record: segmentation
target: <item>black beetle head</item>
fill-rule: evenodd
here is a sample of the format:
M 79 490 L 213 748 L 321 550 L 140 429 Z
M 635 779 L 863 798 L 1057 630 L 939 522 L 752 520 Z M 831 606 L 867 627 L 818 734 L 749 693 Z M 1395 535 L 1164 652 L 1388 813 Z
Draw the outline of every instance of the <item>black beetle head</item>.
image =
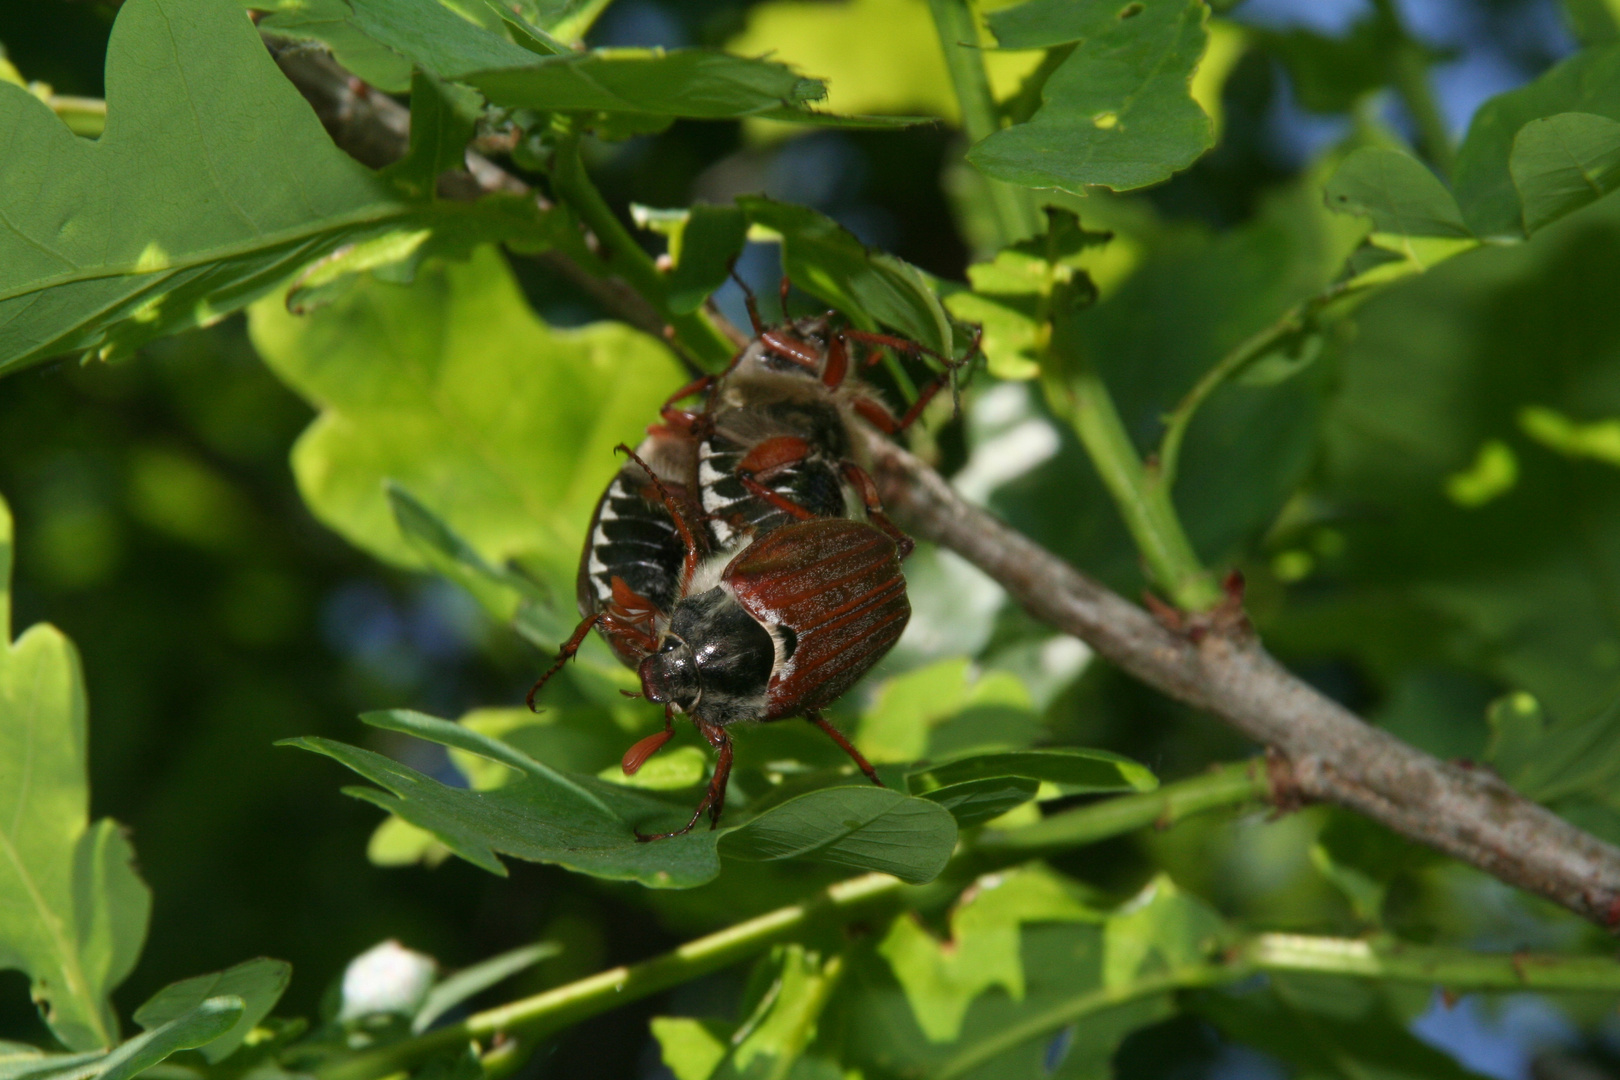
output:
M 762 717 L 766 692 L 775 662 L 775 645 L 768 631 L 725 590 L 718 587 L 678 602 L 659 649 L 645 658 L 638 668 L 644 695 L 654 702 L 669 703 L 711 724 L 725 724 Z

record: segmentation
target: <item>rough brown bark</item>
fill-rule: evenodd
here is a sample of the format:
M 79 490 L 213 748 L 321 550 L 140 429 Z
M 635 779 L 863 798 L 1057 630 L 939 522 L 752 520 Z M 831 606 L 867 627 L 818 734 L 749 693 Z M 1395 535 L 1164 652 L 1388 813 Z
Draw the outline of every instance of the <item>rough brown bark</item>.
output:
M 1441 761 L 1366 723 L 1283 668 L 1241 624 L 1194 637 L 1172 629 L 961 497 L 933 469 L 891 441 L 872 436 L 875 471 L 888 507 L 918 536 L 951 548 L 995 579 L 1033 616 L 1086 642 L 1102 656 L 1171 697 L 1215 714 L 1273 752 L 1273 774 L 1283 790 L 1349 807 L 1401 833 L 1610 928 L 1620 923 L 1620 852 L 1516 793 L 1492 773 Z M 387 96 L 365 90 L 322 52 L 268 39 L 279 64 L 314 107 L 339 145 L 375 168 L 402 157 L 408 142 L 408 111 Z M 651 306 L 621 281 L 600 279 L 555 251 L 543 258 L 625 321 L 657 336 L 665 329 Z M 490 191 L 528 191 L 527 185 L 476 154 L 468 154 L 468 173 L 441 181 L 462 198 Z

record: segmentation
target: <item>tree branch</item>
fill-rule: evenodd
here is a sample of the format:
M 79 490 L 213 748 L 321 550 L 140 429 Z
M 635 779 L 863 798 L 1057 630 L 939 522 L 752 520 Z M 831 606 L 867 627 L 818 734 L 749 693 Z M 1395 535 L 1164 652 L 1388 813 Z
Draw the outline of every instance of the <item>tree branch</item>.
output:
M 965 500 L 921 460 L 876 433 L 870 437 L 874 464 L 887 504 L 917 535 L 955 550 L 1004 586 L 1033 616 L 1085 641 L 1110 661 L 1171 697 L 1215 714 L 1257 742 L 1278 751 L 1272 786 L 1353 809 L 1398 832 L 1545 898 L 1610 929 L 1620 922 L 1620 852 L 1527 800 L 1490 772 L 1440 761 L 1363 721 L 1287 671 L 1248 632 L 1209 633 L 1196 640 L 1167 628 L 1142 610 Z M 367 164 L 382 165 L 403 155 L 407 144 L 408 111 L 382 94 L 367 93 L 325 54 L 271 41 L 277 60 L 315 108 L 339 145 Z M 661 337 L 665 326 L 652 305 L 622 282 L 600 280 L 557 251 L 542 258 L 622 320 Z M 468 154 L 470 180 L 480 190 L 528 190 L 525 184 L 476 155 Z
M 1489 771 L 1445 763 L 1366 723 L 1283 668 L 1248 631 L 1212 632 L 1196 641 L 1161 624 L 1148 614 L 962 498 L 933 470 L 901 447 L 874 435 L 869 442 L 887 508 L 918 536 L 950 547 L 998 581 L 1032 616 L 1084 640 L 1104 657 L 1165 694 L 1217 715 L 1255 741 L 1281 752 L 1277 780 L 1307 799 L 1333 802 L 1360 812 L 1395 831 L 1553 901 L 1607 928 L 1620 922 L 1620 852 L 1523 797 Z

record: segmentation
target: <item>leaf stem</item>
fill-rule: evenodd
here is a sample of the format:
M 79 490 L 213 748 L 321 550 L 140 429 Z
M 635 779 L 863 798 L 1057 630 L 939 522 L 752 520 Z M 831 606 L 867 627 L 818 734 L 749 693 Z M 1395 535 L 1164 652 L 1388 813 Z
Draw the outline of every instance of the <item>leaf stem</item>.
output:
M 1154 582 L 1164 589 L 1173 603 L 1185 611 L 1208 610 L 1223 597 L 1210 573 L 1202 566 L 1172 504 L 1169 485 L 1143 463 L 1126 430 L 1108 390 L 1092 364 L 1080 360 L 1061 384 L 1049 379 L 1049 400 L 1067 405 L 1066 412 L 1130 532 Z
M 700 311 L 678 315 L 669 308 L 665 282 L 654 262 L 610 208 L 587 174 L 580 156 L 578 132 L 568 131 L 559 136 L 550 178 L 555 195 L 570 206 L 598 238 L 611 267 L 654 307 L 678 340 L 710 367 L 723 366 L 735 352 L 730 340 Z
M 1270 796 L 1270 783 L 1261 758 L 1221 765 L 1202 775 L 1165 786 L 1154 792 L 1109 798 L 1054 814 L 1037 823 L 1008 830 L 985 830 L 975 839 L 970 852 L 960 858 L 981 872 L 1022 861 L 1069 850 L 1151 826 L 1163 828 L 1194 814 L 1258 802 Z
M 1620 965 L 1608 957 L 1470 953 L 1462 950 L 1307 935 L 1264 933 L 1247 936 L 1209 963 L 1192 965 L 1090 990 L 1000 1030 L 949 1059 L 931 1075 L 937 1080 L 953 1080 L 1017 1046 L 1109 1008 L 1158 994 L 1231 984 L 1262 972 L 1306 972 L 1447 987 L 1451 991 L 1514 990 L 1614 991 L 1620 988 Z
M 1166 426 L 1157 457 L 1157 480 L 1167 489 L 1173 489 L 1183 440 L 1191 420 L 1210 395 L 1232 376 L 1294 335 L 1308 328 L 1317 312 L 1359 288 L 1342 281 L 1295 305 L 1270 325 L 1251 336 L 1226 353 L 1205 373 L 1165 419 Z
M 970 142 L 976 144 L 1000 129 L 1000 119 L 979 45 L 978 30 L 973 12 L 967 0 L 928 0 L 946 65 L 958 100 L 963 128 Z M 984 176 L 997 229 L 996 249 L 1036 234 L 1042 227 L 1031 191 Z

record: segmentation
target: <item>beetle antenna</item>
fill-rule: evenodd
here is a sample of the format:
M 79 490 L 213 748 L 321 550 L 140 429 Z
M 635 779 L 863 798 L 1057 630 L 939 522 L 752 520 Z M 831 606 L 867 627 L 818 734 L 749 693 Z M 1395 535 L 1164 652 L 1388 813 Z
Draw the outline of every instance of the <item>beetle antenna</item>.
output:
M 728 262 L 728 276 L 742 289 L 755 338 L 764 333 L 766 327 L 761 318 L 759 313 L 756 296 L 751 288 L 735 271 L 736 257 Z

